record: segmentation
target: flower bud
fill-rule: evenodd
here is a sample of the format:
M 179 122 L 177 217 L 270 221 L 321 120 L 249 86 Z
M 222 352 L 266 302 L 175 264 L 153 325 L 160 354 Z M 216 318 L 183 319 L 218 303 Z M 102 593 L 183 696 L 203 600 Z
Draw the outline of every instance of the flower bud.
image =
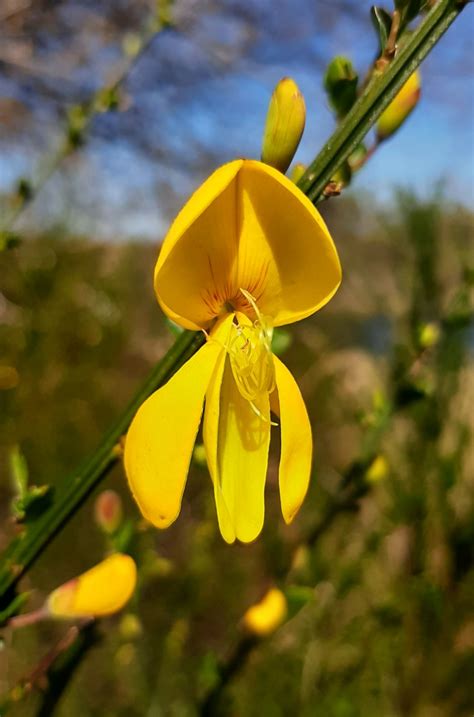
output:
M 99 494 L 95 502 L 94 508 L 94 512 L 96 523 L 105 533 L 110 534 L 114 533 L 120 525 L 123 516 L 122 503 L 120 496 L 114 490 L 105 490 Z
M 324 81 L 324 86 L 331 106 L 339 118 L 344 117 L 351 108 L 357 98 L 357 92 L 358 76 L 350 60 L 342 56 L 336 56 L 329 64 L 326 71 Z
M 408 117 L 417 104 L 421 94 L 421 83 L 419 71 L 415 71 L 409 78 L 398 93 L 379 118 L 376 125 L 377 140 L 382 141 L 392 136 Z
M 80 576 L 69 581 L 52 592 L 47 599 L 46 607 L 50 616 L 58 618 L 88 618 L 110 615 L 120 610 L 130 598 L 135 588 L 137 576 L 136 564 L 131 557 L 120 552 L 112 555 Z
M 296 152 L 304 129 L 306 113 L 304 98 L 295 82 L 290 78 L 283 78 L 276 86 L 271 97 L 268 109 L 263 140 L 261 157 L 262 161 L 285 174 Z
M 331 181 L 341 185 L 343 187 L 347 186 L 350 184 L 352 176 L 352 171 L 350 165 L 346 160 L 336 171 L 331 178 Z
M 287 603 L 286 598 L 283 592 L 276 588 L 271 588 L 262 599 L 261 601 L 248 609 L 244 615 L 243 620 L 243 625 L 249 633 L 259 637 L 264 637 L 273 633 L 285 620 L 287 613 Z

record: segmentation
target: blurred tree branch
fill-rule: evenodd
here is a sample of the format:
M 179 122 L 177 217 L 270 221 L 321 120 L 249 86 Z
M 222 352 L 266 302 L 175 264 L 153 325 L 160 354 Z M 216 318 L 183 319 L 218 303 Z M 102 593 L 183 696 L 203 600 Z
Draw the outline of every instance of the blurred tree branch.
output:
M 18 186 L 12 209 L 0 223 L 0 250 L 16 244 L 12 229 L 25 208 L 34 201 L 44 186 L 66 158 L 76 151 L 84 142 L 88 131 L 96 115 L 117 109 L 120 101 L 119 92 L 130 73 L 140 59 L 147 51 L 159 33 L 170 25 L 169 8 L 170 0 L 158 0 L 155 15 L 149 18 L 142 33 L 133 38 L 121 68 L 116 73 L 114 79 L 95 93 L 88 102 L 73 106 L 69 110 L 64 137 L 56 149 L 42 160 L 37 170 L 36 176 L 29 180 L 21 180 Z

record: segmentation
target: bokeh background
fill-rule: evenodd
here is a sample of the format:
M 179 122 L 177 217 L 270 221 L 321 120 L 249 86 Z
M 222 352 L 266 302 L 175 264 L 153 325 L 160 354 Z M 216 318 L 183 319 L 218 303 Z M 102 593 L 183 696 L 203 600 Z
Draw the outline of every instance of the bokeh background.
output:
M 468 7 L 422 66 L 422 100 L 395 137 L 383 144 L 342 195 L 320 206 L 341 255 L 345 280 L 335 299 L 321 312 L 279 336 L 278 351 L 299 381 L 311 417 L 315 438 L 314 476 L 306 503 L 294 524 L 287 528 L 278 512 L 277 449 L 271 454 L 265 529 L 253 545 L 227 547 L 218 534 L 210 480 L 198 453 L 192 467 L 179 520 L 164 533 L 143 525 L 128 492 L 120 466 L 101 485 L 122 495 L 129 533 L 126 544 L 140 564 L 140 588 L 124 615 L 100 623 L 95 642 L 74 671 L 59 702 L 51 706 L 36 692 L 11 709 L 13 715 L 142 716 L 201 714 L 204 695 L 215 684 L 219 661 L 229 659 L 242 637 L 241 616 L 274 583 L 290 596 L 290 618 L 274 635 L 253 647 L 225 689 L 217 714 L 256 715 L 466 717 L 474 712 L 474 456 L 472 439 L 474 388 L 472 303 L 474 166 L 473 11 Z M 307 164 L 314 157 L 335 126 L 322 86 L 325 67 L 334 54 L 349 55 L 363 78 L 378 49 L 366 1 L 178 0 L 163 9 L 172 21 L 138 59 L 117 96 L 117 108 L 95 115 L 86 134 L 14 225 L 22 243 L 0 256 L 0 547 L 13 537 L 11 459 L 19 451 L 27 463 L 31 484 L 55 484 L 75 471 L 174 339 L 153 297 L 152 273 L 161 237 L 186 198 L 217 165 L 238 156 L 258 157 L 267 104 L 273 85 L 290 74 L 304 91 L 308 109 L 307 128 L 296 159 Z M 0 216 L 5 220 L 30 178 L 46 171 L 76 108 L 116 78 L 128 64 L 155 4 L 144 0 L 3 0 L 0 4 Z M 49 590 L 102 559 L 108 544 L 94 520 L 94 495 L 42 556 L 23 584 L 32 593 L 29 607 L 39 606 Z M 7 693 L 63 634 L 65 626 L 46 624 L 7 634 L 0 656 L 0 693 Z

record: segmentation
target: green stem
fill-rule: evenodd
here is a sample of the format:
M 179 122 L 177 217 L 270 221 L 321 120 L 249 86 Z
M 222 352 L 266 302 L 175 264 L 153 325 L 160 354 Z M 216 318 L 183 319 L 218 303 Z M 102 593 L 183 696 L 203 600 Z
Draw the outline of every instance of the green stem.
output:
M 61 484 L 52 507 L 11 544 L 0 563 L 0 602 L 7 592 L 11 590 L 62 527 L 74 514 L 87 497 L 118 459 L 117 442 L 126 431 L 135 412 L 146 397 L 154 390 L 165 383 L 173 374 L 204 342 L 204 335 L 185 332 L 155 368 L 111 431 L 104 437 L 97 450 L 83 468 Z M 382 75 L 375 77 L 302 178 L 299 184 L 303 191 L 313 202 L 317 201 L 332 175 L 362 139 L 395 94 L 457 16 L 465 3 L 452 0 L 439 0 L 393 61 Z
M 143 401 L 155 390 L 166 382 L 176 370 L 188 360 L 205 341 L 204 333 L 183 332 L 169 351 L 155 367 L 116 423 L 103 439 L 98 448 L 87 463 L 60 485 L 52 506 L 36 521 L 25 528 L 25 532 L 14 540 L 4 555 L 0 568 L 0 600 L 15 584 L 63 526 L 70 519 L 92 491 L 118 460 L 120 455 L 119 441 L 126 431 L 135 413 Z
M 297 184 L 314 203 L 319 200 L 325 188 L 337 170 L 355 149 L 399 90 L 459 14 L 466 3 L 458 0 L 439 0 L 408 40 L 382 74 L 375 76 L 313 162 Z

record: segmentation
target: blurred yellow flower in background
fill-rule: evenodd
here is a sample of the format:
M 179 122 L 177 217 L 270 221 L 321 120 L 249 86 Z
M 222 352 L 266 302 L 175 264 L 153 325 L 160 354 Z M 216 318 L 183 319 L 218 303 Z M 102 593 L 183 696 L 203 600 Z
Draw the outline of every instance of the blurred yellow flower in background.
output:
M 278 417 L 281 428 L 281 450 L 279 481 L 282 512 L 286 523 L 291 521 L 301 505 L 308 487 L 312 454 L 311 428 L 302 396 L 290 372 L 271 350 L 272 328 L 304 319 L 326 304 L 340 285 L 341 271 L 338 255 L 323 219 L 309 200 L 292 182 L 275 169 L 255 160 L 236 160 L 219 168 L 193 195 L 177 217 L 165 239 L 155 269 L 155 288 L 158 301 L 168 317 L 186 329 L 206 331 L 208 342 L 161 388 L 147 399 L 136 414 L 127 435 L 124 460 L 130 487 L 144 516 L 160 529 L 169 526 L 178 516 L 192 452 L 205 403 L 203 435 L 207 461 L 213 484 L 220 530 L 226 542 L 250 542 L 260 534 L 264 518 L 264 495 L 271 427 L 270 411 Z
M 69 619 L 74 618 L 100 617 L 110 615 L 122 609 L 134 592 L 137 578 L 137 571 L 135 563 L 130 556 L 121 553 L 117 553 L 110 556 L 86 572 L 62 585 L 50 594 L 46 603 L 47 612 L 53 617 Z
M 242 623 L 245 628 L 249 633 L 259 637 L 265 637 L 271 634 L 285 621 L 288 611 L 287 601 L 283 592 L 276 588 L 270 588 L 259 603 L 257 603 L 249 608 L 244 615 Z

